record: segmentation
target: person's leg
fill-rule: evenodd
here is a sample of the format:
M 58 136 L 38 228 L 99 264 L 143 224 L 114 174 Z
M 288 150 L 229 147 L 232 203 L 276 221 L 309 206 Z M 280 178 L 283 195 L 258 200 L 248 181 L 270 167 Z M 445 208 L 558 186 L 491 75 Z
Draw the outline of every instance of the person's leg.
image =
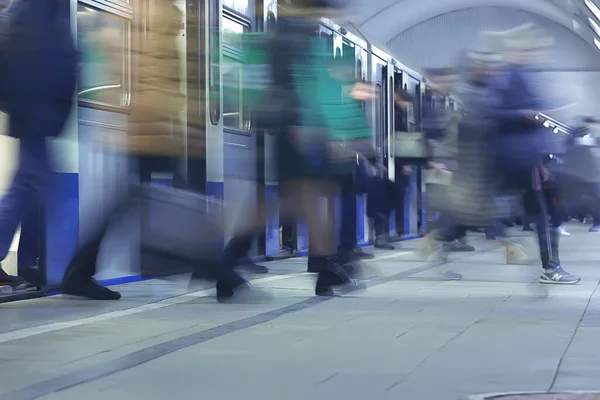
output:
M 340 184 L 341 192 L 341 214 L 339 238 L 339 246 L 338 251 L 344 260 L 348 255 L 352 253 L 357 243 L 357 195 L 352 177 L 344 177 Z
M 342 285 L 359 286 L 355 281 L 351 280 L 346 270 L 336 262 L 337 256 L 335 213 L 331 211 L 333 207 L 323 207 L 322 199 L 326 198 L 330 205 L 340 192 L 339 183 L 334 181 L 299 180 L 287 184 L 285 189 L 287 198 L 302 219 L 306 220 L 311 240 L 311 252 L 313 256 L 314 262 L 318 264 L 318 274 L 315 292 L 318 295 L 328 296 L 333 295 L 333 286 Z
M 468 227 L 461 225 L 457 225 L 452 232 L 449 232 L 448 236 L 444 238 L 446 243 L 444 245 L 445 250 L 451 252 L 466 252 L 475 251 L 474 246 L 469 245 L 466 241 Z
M 371 196 L 373 198 L 374 208 L 374 216 L 375 240 L 374 247 L 377 248 L 387 250 L 394 250 L 395 246 L 390 243 L 389 236 L 388 222 L 391 209 L 390 195 L 393 194 L 390 187 L 393 183 L 386 178 L 377 177 L 377 178 L 373 180 L 373 192 Z
M 543 271 L 540 278 L 540 283 L 574 284 L 579 282 L 580 278 L 569 274 L 560 266 L 559 251 L 559 235 L 554 231 L 550 229 L 549 219 L 546 201 L 542 190 L 533 190 L 536 201 L 535 217 L 536 229 Z
M 0 260 L 4 260 L 8 253 L 18 227 L 22 220 L 28 217 L 35 209 L 39 203 L 45 199 L 46 192 L 51 174 L 51 170 L 48 158 L 45 137 L 25 137 L 20 140 L 19 161 L 19 166 L 8 191 L 0 202 Z M 0 267 L 0 285 L 4 284 L 16 287 L 25 283 L 22 278 L 9 276 Z
M 526 189 L 523 198 L 524 204 L 523 202 L 524 207 L 523 226 L 523 231 L 533 231 L 533 229 L 530 224 L 535 221 L 535 215 L 537 206 L 537 202 L 536 193 L 531 189 Z

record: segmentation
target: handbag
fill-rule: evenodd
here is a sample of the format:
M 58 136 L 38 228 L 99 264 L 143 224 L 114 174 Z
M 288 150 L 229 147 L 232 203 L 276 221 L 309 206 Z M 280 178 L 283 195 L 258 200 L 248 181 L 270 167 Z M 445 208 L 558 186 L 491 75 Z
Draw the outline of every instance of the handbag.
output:
M 200 194 L 185 190 L 141 184 L 131 186 L 131 192 L 139 213 L 141 226 L 142 276 L 160 276 L 193 271 L 206 263 L 217 262 L 221 257 L 224 240 L 221 203 Z
M 419 163 L 425 161 L 429 158 L 430 154 L 428 140 L 426 136 L 423 132 L 395 132 L 392 150 L 392 155 L 394 158 L 401 159 L 412 160 Z
M 426 175 L 425 174 L 424 180 L 426 184 L 444 185 L 448 186 L 452 184 L 452 180 L 453 174 L 451 171 L 447 171 L 437 170 L 428 170 L 424 171 Z
M 329 160 L 334 163 L 341 163 L 356 162 L 357 153 L 368 158 L 374 156 L 374 149 L 372 143 L 372 138 L 363 138 L 350 140 L 329 140 L 327 144 Z

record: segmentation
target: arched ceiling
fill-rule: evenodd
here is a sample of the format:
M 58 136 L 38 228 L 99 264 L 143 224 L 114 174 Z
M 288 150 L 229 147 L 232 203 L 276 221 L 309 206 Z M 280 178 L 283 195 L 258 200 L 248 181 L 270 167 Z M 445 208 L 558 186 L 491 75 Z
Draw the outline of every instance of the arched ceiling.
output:
M 423 22 L 444 14 L 475 7 L 501 7 L 515 9 L 538 15 L 555 22 L 579 36 L 595 48 L 594 43 L 595 34 L 591 28 L 588 19 L 592 14 L 583 2 L 586 0 L 350 0 L 352 12 L 349 20 L 363 33 L 377 42 L 386 45 L 405 31 Z M 591 0 L 599 3 L 600 0 Z

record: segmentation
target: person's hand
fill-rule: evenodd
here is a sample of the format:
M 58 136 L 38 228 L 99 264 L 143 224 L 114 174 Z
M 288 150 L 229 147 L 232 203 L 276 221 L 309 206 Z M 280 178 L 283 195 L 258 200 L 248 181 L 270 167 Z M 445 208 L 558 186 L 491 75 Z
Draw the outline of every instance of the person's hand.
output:
M 385 173 L 387 172 L 387 169 L 383 164 L 377 163 L 376 166 L 378 169 Z
M 359 81 L 352 89 L 351 96 L 355 99 L 360 101 L 364 101 L 373 100 L 376 96 L 376 88 L 372 85 L 368 85 Z
M 402 170 L 403 175 L 410 175 L 412 172 L 412 167 L 410 166 L 404 166 L 403 165 Z

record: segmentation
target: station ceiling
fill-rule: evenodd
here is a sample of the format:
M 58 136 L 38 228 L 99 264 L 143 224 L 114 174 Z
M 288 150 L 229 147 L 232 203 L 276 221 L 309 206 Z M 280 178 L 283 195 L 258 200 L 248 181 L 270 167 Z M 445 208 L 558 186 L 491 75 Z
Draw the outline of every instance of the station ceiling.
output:
M 562 26 L 580 37 L 600 52 L 600 27 L 596 33 L 594 25 L 600 26 L 600 0 L 348 0 L 351 4 L 351 15 L 349 19 L 358 29 L 370 38 L 374 38 L 376 42 L 388 46 L 396 38 L 409 29 L 441 15 L 472 8 L 485 7 L 500 7 L 522 11 L 548 19 Z M 598 15 L 594 16 L 594 10 Z

